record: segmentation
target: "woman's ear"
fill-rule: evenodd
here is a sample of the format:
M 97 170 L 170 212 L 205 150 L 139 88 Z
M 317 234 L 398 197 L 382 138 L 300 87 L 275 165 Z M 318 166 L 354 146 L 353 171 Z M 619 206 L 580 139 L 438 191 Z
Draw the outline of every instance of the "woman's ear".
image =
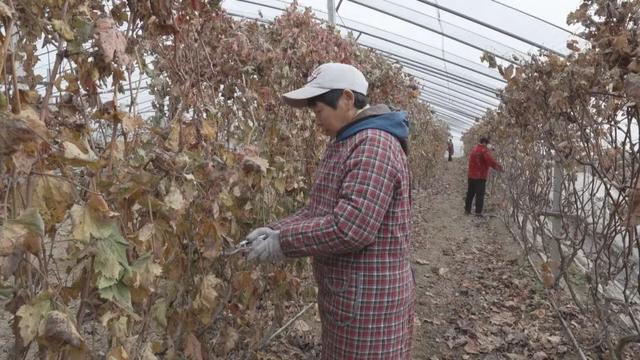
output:
M 346 88 L 343 92 L 341 99 L 341 100 L 345 101 L 345 106 L 346 104 L 348 108 L 352 106 L 355 106 L 355 95 L 351 90 L 347 89 Z

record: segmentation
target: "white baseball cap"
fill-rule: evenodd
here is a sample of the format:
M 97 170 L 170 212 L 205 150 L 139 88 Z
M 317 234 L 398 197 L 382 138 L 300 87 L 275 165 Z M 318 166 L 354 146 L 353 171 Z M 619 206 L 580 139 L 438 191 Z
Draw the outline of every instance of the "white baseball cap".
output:
M 368 84 L 364 76 L 358 69 L 351 65 L 339 63 L 326 63 L 317 67 L 307 79 L 307 84 L 301 88 L 282 95 L 287 104 L 294 107 L 303 107 L 307 106 L 307 100 L 314 97 L 335 89 L 346 89 L 366 95 L 367 94 Z

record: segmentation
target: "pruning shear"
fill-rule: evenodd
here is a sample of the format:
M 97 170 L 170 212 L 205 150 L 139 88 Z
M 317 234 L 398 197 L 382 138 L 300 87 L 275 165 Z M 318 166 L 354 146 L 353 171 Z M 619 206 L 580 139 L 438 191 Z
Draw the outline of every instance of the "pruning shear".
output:
M 236 244 L 232 249 L 227 250 L 223 250 L 222 256 L 230 256 L 241 252 L 245 252 L 249 250 L 252 243 L 252 241 L 245 239 Z M 266 235 L 262 235 L 256 240 L 263 240 L 267 237 Z M 222 235 L 226 240 L 231 241 L 231 239 L 224 235 Z

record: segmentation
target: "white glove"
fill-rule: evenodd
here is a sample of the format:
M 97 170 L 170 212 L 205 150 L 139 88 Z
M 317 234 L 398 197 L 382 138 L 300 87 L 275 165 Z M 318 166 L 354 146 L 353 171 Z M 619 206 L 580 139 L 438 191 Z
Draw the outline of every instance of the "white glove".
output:
M 252 261 L 254 260 L 258 262 L 274 262 L 283 260 L 285 256 L 281 250 L 279 236 L 281 232 L 265 227 L 261 227 L 251 232 L 251 233 L 245 238 L 251 242 L 249 255 L 248 256 L 248 260 Z

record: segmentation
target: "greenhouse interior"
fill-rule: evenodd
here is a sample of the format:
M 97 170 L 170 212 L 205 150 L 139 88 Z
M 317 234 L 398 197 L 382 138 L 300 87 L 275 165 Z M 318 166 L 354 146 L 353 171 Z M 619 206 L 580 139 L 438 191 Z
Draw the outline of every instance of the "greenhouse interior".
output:
M 0 360 L 309 359 L 335 360 L 554 359 L 640 360 L 640 0 L 296 0 L 0 0 L 0 67 L 3 71 L 0 109 Z

